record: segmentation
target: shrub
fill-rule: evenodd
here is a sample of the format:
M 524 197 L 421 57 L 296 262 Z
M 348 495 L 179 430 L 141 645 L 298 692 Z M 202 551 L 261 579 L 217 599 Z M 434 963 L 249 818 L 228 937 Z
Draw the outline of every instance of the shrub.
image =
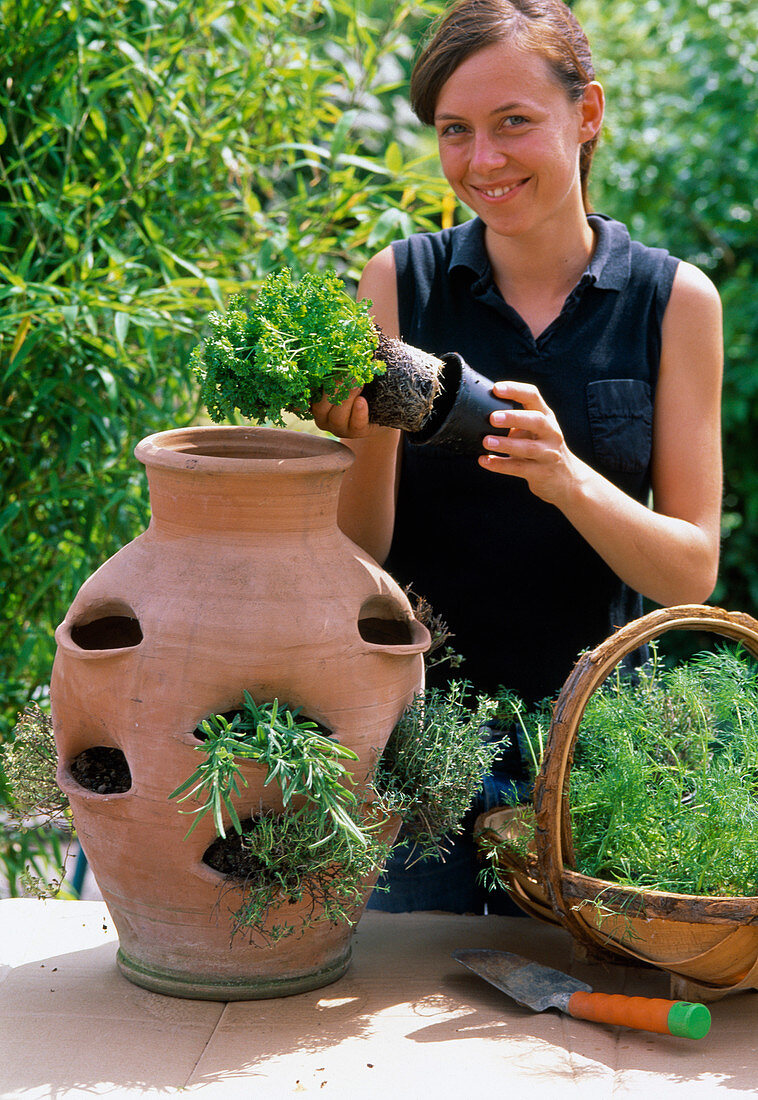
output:
M 591 38 L 596 69 L 608 95 L 608 116 L 593 171 L 592 198 L 598 209 L 627 223 L 633 236 L 650 245 L 660 246 L 706 270 L 723 298 L 726 363 L 723 406 L 725 483 L 722 562 L 715 600 L 725 606 L 751 611 L 758 606 L 758 570 L 754 550 L 758 533 L 758 454 L 754 427 L 758 413 L 758 247 L 756 235 L 755 180 L 758 176 L 758 147 L 754 134 L 758 103 L 758 7 L 750 0 L 646 0 L 619 0 L 611 5 L 598 0 L 577 0 L 575 11 Z

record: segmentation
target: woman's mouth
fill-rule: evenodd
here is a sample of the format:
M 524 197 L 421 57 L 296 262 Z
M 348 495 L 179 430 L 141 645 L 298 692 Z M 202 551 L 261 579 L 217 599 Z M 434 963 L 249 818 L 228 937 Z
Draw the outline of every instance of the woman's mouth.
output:
M 474 190 L 488 200 L 495 200 L 503 198 L 507 196 L 524 184 L 527 180 L 519 180 L 509 184 L 503 184 L 493 187 L 485 187 L 475 186 Z

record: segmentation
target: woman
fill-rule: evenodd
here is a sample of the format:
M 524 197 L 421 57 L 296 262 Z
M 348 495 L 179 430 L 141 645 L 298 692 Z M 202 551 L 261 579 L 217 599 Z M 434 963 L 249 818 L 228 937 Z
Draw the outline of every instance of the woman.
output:
M 495 394 L 522 407 L 493 414 L 483 453 L 476 461 L 410 445 L 392 430 L 369 425 L 365 400 L 357 390 L 339 407 L 322 400 L 313 409 L 317 424 L 345 440 L 357 455 L 341 495 L 340 522 L 346 533 L 424 597 L 447 622 L 466 661 L 461 673 L 484 691 L 503 684 L 532 702 L 558 691 L 578 654 L 641 613 L 642 595 L 663 605 L 703 602 L 713 590 L 718 568 L 721 484 L 720 434 L 721 316 L 719 297 L 707 277 L 692 265 L 631 241 L 624 225 L 588 211 L 587 180 L 604 113 L 604 92 L 595 80 L 587 38 L 561 0 L 462 0 L 450 10 L 417 63 L 411 82 L 412 105 L 422 121 L 435 126 L 443 171 L 455 193 L 476 215 L 472 222 L 435 234 L 419 234 L 382 251 L 367 263 L 359 289 L 384 331 L 437 354 L 457 350 L 473 367 L 493 380 Z

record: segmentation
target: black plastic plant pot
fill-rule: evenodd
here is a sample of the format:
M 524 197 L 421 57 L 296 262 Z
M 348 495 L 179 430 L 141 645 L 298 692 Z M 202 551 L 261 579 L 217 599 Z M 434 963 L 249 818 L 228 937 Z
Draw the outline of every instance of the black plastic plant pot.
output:
M 447 450 L 462 454 L 475 454 L 483 452 L 483 437 L 493 430 L 490 423 L 490 415 L 493 411 L 516 408 L 514 402 L 499 399 L 492 394 L 493 382 L 472 369 L 458 353 L 448 353 L 440 357 L 444 365 L 441 391 L 434 401 L 431 413 L 419 431 L 408 433 L 409 442 L 418 446 L 444 446 Z

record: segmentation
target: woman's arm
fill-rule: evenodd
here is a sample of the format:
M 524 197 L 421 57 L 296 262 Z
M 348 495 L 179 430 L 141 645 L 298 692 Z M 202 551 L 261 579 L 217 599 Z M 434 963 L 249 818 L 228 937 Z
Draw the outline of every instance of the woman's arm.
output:
M 525 409 L 491 414 L 492 426 L 512 429 L 507 437 L 491 435 L 484 442 L 490 453 L 478 460 L 487 469 L 525 478 L 534 494 L 556 505 L 606 562 L 629 586 L 662 605 L 703 602 L 710 596 L 716 582 L 719 556 L 722 477 L 720 430 L 721 383 L 723 362 L 721 308 L 718 294 L 709 279 L 694 266 L 680 262 L 662 324 L 662 350 L 654 413 L 652 471 L 653 511 L 633 499 L 568 451 L 556 418 L 534 387 L 498 382 L 495 393 L 521 403 Z
M 355 461 L 344 476 L 339 500 L 338 521 L 343 532 L 380 562 L 384 562 L 389 552 L 394 527 L 396 491 L 400 459 L 400 434 L 398 430 L 369 424 L 367 402 L 356 388 L 342 404 L 334 406 L 325 397 L 311 407 L 314 419 L 318 427 L 339 437 L 355 453 Z M 371 298 L 371 313 L 387 337 L 399 338 L 398 306 L 394 257 L 391 248 L 386 248 L 367 263 L 359 284 L 357 299 Z

